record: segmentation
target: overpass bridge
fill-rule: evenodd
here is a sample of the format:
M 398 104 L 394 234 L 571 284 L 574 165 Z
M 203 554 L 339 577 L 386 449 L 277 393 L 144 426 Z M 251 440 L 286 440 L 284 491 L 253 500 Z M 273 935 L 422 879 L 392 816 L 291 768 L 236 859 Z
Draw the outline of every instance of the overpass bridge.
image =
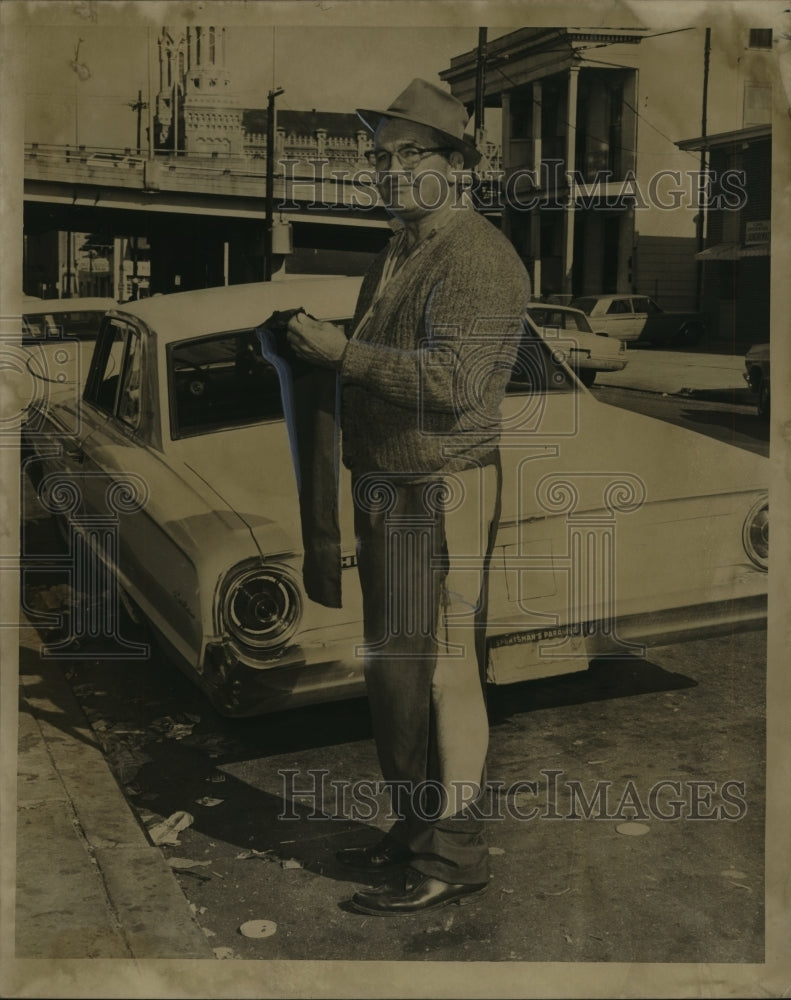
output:
M 51 235 L 72 232 L 106 233 L 118 240 L 144 236 L 151 248 L 151 293 L 255 280 L 262 278 L 266 211 L 266 159 L 247 156 L 226 157 L 159 154 L 147 158 L 128 150 L 81 146 L 54 146 L 30 142 L 24 149 L 24 207 L 26 292 L 36 294 L 34 275 L 51 272 Z M 390 236 L 389 218 L 373 188 L 371 171 L 343 161 L 287 160 L 280 162 L 274 177 L 273 218 L 276 234 L 287 231 L 278 227 L 289 222 L 295 269 L 358 272 Z

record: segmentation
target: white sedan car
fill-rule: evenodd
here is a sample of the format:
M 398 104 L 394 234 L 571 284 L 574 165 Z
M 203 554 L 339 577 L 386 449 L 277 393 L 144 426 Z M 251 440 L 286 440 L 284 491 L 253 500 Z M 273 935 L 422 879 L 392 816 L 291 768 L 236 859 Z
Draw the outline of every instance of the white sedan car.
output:
M 80 625 L 86 635 L 115 641 L 113 656 L 138 655 L 118 629 L 117 605 L 122 601 L 224 714 L 243 716 L 363 694 L 361 605 L 348 477 L 341 475 L 342 609 L 328 608 L 310 601 L 303 586 L 299 502 L 276 370 L 261 359 L 254 331 L 273 310 L 303 307 L 316 317 L 343 323 L 352 315 L 360 279 L 340 278 L 234 286 L 157 297 L 113 308 L 105 318 L 82 397 L 67 392 L 40 411 L 44 429 L 30 439 L 36 454 L 25 463 L 39 504 L 60 520 L 82 579 L 106 581 L 105 613 Z M 768 539 L 767 460 L 677 427 L 600 403 L 580 383 L 528 320 L 503 411 L 503 511 L 491 565 L 488 680 L 500 684 L 587 668 L 591 656 L 641 656 L 649 645 L 762 626 L 766 611 Z M 88 551 L 105 574 L 85 569 Z
M 537 302 L 531 304 L 527 312 L 541 331 L 548 343 L 562 354 L 584 384 L 588 387 L 594 383 L 597 372 L 621 371 L 627 365 L 627 348 L 623 341 L 607 337 L 606 333 L 594 334 L 584 312 L 569 306 Z

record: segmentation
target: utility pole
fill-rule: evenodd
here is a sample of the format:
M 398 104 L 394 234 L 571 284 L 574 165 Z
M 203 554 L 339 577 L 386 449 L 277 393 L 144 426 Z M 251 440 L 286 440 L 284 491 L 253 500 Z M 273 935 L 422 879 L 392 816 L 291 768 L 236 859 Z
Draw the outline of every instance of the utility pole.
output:
M 696 222 L 696 244 L 698 254 L 704 250 L 707 185 L 704 181 L 707 162 L 707 153 L 705 140 L 707 135 L 707 102 L 711 38 L 711 28 L 705 29 L 702 105 L 701 136 L 703 140 L 700 153 L 698 199 Z M 704 264 L 701 260 L 697 260 L 696 279 L 696 309 L 700 310 L 702 302 Z
M 485 83 L 487 48 L 487 35 L 489 30 L 485 27 L 480 27 L 478 33 L 478 40 L 476 64 L 476 88 L 474 113 L 475 117 L 475 146 L 481 154 L 485 154 L 484 143 L 484 123 Z
M 274 165 L 275 108 L 275 99 L 285 92 L 282 87 L 269 92 L 267 110 L 266 177 L 265 202 L 265 232 L 264 281 L 270 281 L 272 274 L 273 236 Z
M 138 90 L 137 102 L 129 102 L 128 106 L 137 113 L 136 140 L 137 155 L 141 155 L 141 131 L 142 111 L 148 108 L 148 104 L 142 101 L 142 90 Z

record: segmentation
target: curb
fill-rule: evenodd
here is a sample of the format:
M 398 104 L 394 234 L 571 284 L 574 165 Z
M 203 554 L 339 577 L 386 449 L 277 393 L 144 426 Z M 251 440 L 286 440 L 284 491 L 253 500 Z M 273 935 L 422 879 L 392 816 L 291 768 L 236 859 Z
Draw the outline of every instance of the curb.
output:
M 39 658 L 37 635 L 23 620 L 19 642 L 30 654 L 28 672 L 20 675 L 17 829 L 16 958 L 215 958 L 161 849 L 151 844 L 118 785 L 63 674 L 63 663 Z

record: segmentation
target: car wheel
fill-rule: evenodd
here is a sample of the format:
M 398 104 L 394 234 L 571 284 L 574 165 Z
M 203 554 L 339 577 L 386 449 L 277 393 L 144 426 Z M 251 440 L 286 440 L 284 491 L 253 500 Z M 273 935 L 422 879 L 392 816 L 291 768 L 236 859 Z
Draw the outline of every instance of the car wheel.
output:
M 584 386 L 589 387 L 594 383 L 596 376 L 596 371 L 588 368 L 578 368 L 575 372 Z
M 702 325 L 698 323 L 685 323 L 679 330 L 675 339 L 676 344 L 683 346 L 692 346 L 698 343 L 702 338 L 704 333 L 704 329 Z
M 770 384 L 765 380 L 760 386 L 758 393 L 757 414 L 763 419 L 769 419 L 770 413 Z

